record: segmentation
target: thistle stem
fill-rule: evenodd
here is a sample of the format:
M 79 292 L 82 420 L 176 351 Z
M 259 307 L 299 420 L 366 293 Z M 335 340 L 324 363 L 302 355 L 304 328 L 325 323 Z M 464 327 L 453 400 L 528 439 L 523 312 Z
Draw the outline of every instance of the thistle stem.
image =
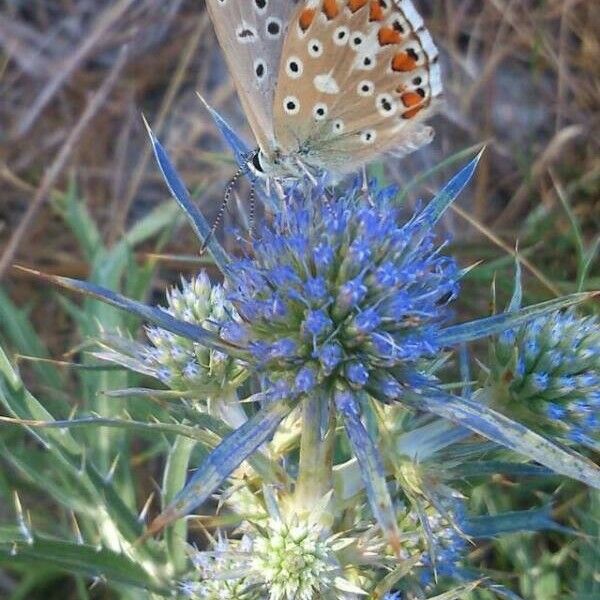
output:
M 229 390 L 220 396 L 209 398 L 209 413 L 213 416 L 223 420 L 228 425 L 232 428 L 236 429 L 244 424 L 248 418 L 237 396 L 235 390 Z
M 302 400 L 302 428 L 300 446 L 299 468 L 295 496 L 297 509 L 309 512 L 314 506 L 331 488 L 332 466 L 330 431 L 323 437 L 321 433 L 324 418 L 329 407 L 326 396 L 315 394 L 311 394 Z

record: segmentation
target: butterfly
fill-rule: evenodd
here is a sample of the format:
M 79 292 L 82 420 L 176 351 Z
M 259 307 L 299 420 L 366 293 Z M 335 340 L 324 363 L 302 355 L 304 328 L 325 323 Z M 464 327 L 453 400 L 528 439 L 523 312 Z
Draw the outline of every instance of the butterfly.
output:
M 258 177 L 297 177 L 323 170 L 338 176 L 357 169 L 384 153 L 403 156 L 430 142 L 434 131 L 423 122 L 434 110 L 443 91 L 437 49 L 411 0 L 205 0 L 208 10 L 258 147 L 249 157 L 247 167 Z

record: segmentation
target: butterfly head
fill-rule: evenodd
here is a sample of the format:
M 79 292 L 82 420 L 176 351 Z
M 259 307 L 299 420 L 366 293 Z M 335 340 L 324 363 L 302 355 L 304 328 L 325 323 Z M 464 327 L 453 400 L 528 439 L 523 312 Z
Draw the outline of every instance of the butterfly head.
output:
M 269 173 L 271 170 L 269 161 L 260 148 L 258 148 L 253 152 L 251 153 L 246 163 L 248 169 L 255 177 L 263 179 L 269 177 Z
M 301 177 L 305 172 L 305 168 L 298 157 L 294 154 L 287 155 L 278 150 L 274 150 L 269 156 L 258 147 L 249 157 L 246 163 L 249 172 L 255 177 L 261 179 L 296 177 Z

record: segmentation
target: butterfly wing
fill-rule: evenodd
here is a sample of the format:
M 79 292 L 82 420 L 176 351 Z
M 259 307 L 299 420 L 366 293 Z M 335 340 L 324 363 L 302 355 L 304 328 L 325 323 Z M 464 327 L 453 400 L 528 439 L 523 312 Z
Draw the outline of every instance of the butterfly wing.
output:
M 438 52 L 411 0 L 305 0 L 292 17 L 283 49 L 273 108 L 274 134 L 283 154 L 295 155 L 307 164 L 337 172 L 349 171 L 383 153 L 391 151 L 398 155 L 409 153 L 431 140 L 434 132 L 422 122 L 433 112 L 442 91 Z
M 250 126 L 261 149 L 266 152 L 273 148 L 273 99 L 282 48 L 291 14 L 296 8 L 299 0 L 205 0 L 220 45 L 223 51 Z

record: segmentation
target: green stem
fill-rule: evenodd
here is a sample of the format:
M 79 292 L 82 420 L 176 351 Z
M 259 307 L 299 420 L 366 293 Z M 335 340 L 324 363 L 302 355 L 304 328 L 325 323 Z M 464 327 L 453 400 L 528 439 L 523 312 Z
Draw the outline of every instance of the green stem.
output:
M 302 403 L 302 426 L 300 446 L 299 469 L 295 495 L 296 499 L 296 506 L 300 509 L 305 508 L 308 512 L 331 489 L 332 465 L 331 431 L 323 438 L 321 434 L 321 425 L 323 421 L 324 411 L 328 409 L 327 396 L 311 395 L 305 398 Z
M 177 436 L 168 456 L 163 479 L 163 487 L 164 505 L 168 506 L 179 491 L 185 487 L 191 454 L 196 444 L 195 440 L 181 436 Z M 167 529 L 165 537 L 170 558 L 176 573 L 184 571 L 187 564 L 186 546 L 187 532 L 187 519 L 181 519 Z
M 244 424 L 248 419 L 246 412 L 244 410 L 234 389 L 224 391 L 222 395 L 209 398 L 209 414 L 214 417 L 221 419 L 229 426 L 233 429 L 236 429 Z

